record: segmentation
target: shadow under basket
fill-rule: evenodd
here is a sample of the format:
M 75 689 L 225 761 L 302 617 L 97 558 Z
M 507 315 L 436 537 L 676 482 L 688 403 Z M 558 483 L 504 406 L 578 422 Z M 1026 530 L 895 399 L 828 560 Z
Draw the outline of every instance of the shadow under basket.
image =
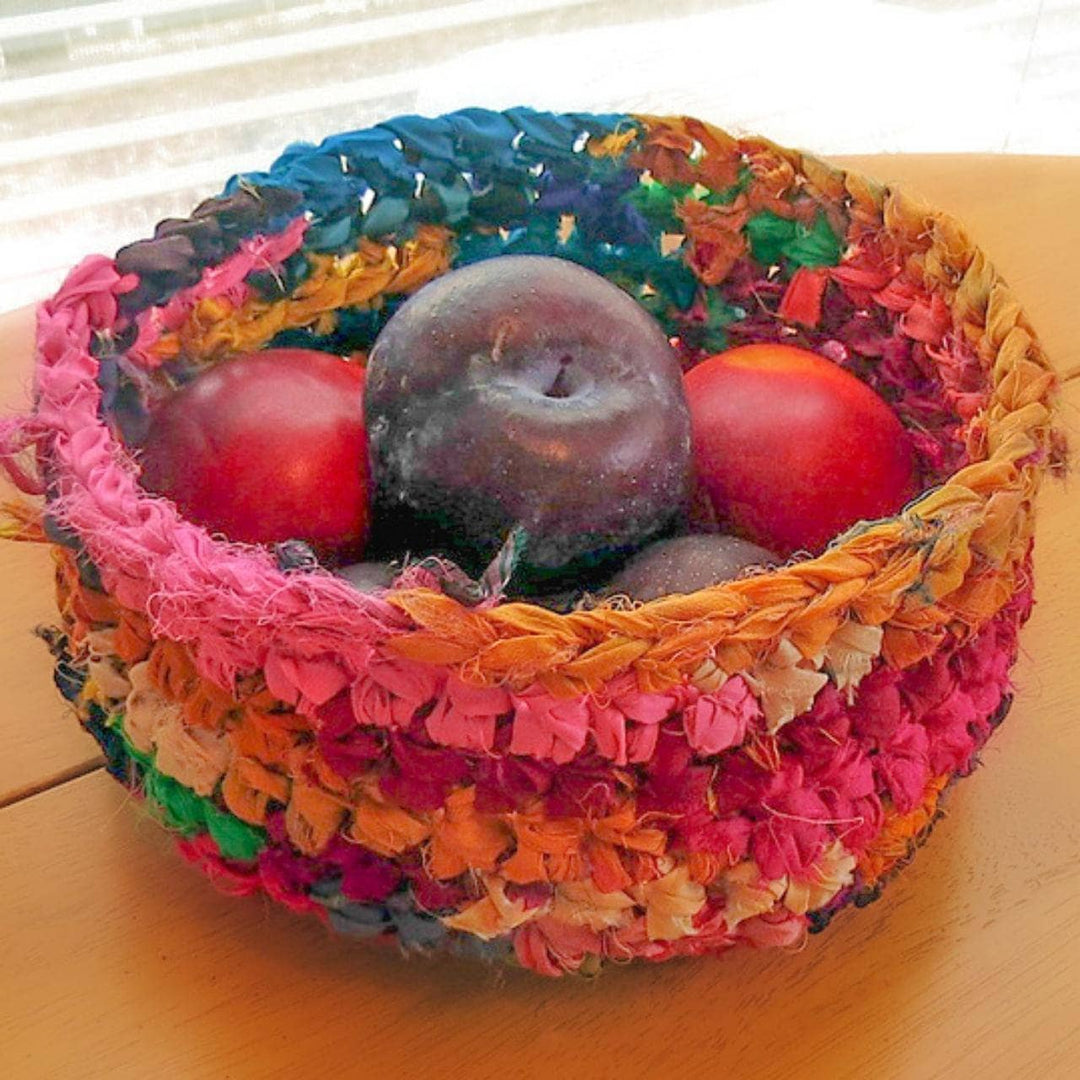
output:
M 950 783 L 968 773 L 1009 706 L 1018 632 L 1030 611 L 1033 502 L 1041 476 L 1064 456 L 1051 419 L 1056 380 L 1015 298 L 957 222 L 859 176 L 760 138 L 737 138 L 693 118 L 541 113 L 523 108 L 500 113 L 471 109 L 433 119 L 409 117 L 286 150 L 268 172 L 233 178 L 222 194 L 115 255 L 85 259 L 39 312 L 33 413 L 0 426 L 0 461 L 30 498 L 6 507 L 2 535 L 54 545 L 61 624 L 43 633 L 56 658 L 56 684 L 104 751 L 109 771 L 176 835 L 182 854 L 233 895 L 263 892 L 347 935 L 397 940 L 405 950 L 446 950 L 519 964 L 546 975 L 595 972 L 605 962 L 719 953 L 735 945 L 793 946 L 847 905 L 868 903 L 929 832 Z M 850 370 L 889 402 L 912 437 L 925 493 L 892 519 L 858 524 L 817 556 L 688 594 L 558 613 L 532 603 L 458 600 L 422 565 L 404 571 L 389 589 L 364 594 L 322 568 L 281 569 L 271 550 L 216 539 L 140 488 L 137 459 L 124 448 L 145 428 L 148 402 L 235 353 L 288 344 L 362 357 L 400 300 L 449 268 L 509 253 L 553 254 L 583 264 L 624 288 L 663 325 L 685 368 L 730 345 L 774 341 L 801 345 Z

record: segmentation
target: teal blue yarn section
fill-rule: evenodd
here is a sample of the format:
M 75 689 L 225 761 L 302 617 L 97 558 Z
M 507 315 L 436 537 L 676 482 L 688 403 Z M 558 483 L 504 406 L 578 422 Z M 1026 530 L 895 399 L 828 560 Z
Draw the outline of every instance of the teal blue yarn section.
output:
M 317 145 L 302 142 L 289 146 L 267 171 L 233 177 L 225 193 L 279 187 L 300 193 L 300 210 L 311 220 L 303 242 L 305 253 L 346 254 L 365 238 L 388 244 L 406 242 L 423 224 L 445 227 L 453 232 L 452 262 L 456 267 L 507 254 L 551 255 L 573 261 L 607 278 L 641 303 L 672 338 L 680 338 L 697 351 L 716 352 L 729 345 L 727 327 L 748 317 L 745 308 L 701 284 L 678 244 L 665 244 L 685 232 L 678 207 L 689 198 L 710 205 L 730 204 L 749 190 L 753 175 L 745 163 L 728 189 L 715 191 L 690 183 L 658 182 L 633 164 L 633 152 L 645 146 L 645 122 L 627 114 L 551 113 L 522 107 L 499 112 L 473 107 L 437 117 L 401 116 L 369 128 L 332 135 Z M 829 266 L 838 262 L 844 246 L 821 211 L 807 224 L 763 209 L 750 217 L 744 229 L 750 253 L 762 269 L 779 265 L 784 281 L 800 267 Z M 271 342 L 276 346 L 303 345 L 340 352 L 369 348 L 401 298 L 388 297 L 373 309 L 340 309 L 333 332 L 320 336 L 309 330 L 287 330 Z M 291 291 L 309 270 L 306 258 L 300 253 L 286 266 Z M 618 153 L 592 152 L 600 140 L 618 135 Z
M 459 266 L 505 254 L 542 254 L 566 258 L 597 272 L 629 292 L 674 333 L 670 316 L 692 307 L 700 286 L 679 252 L 661 253 L 661 233 L 679 231 L 674 205 L 691 190 L 641 184 L 639 174 L 619 157 L 589 154 L 588 143 L 612 135 L 631 136 L 630 146 L 645 133 L 641 122 L 626 114 L 556 114 L 521 108 L 498 112 L 472 108 L 434 118 L 405 115 L 367 129 L 330 136 L 318 145 L 296 144 L 287 148 L 268 171 L 233 177 L 225 191 L 280 185 L 302 193 L 301 209 L 313 219 L 305 238 L 306 251 L 342 253 L 352 250 L 362 237 L 400 243 L 422 224 L 443 225 L 455 232 L 454 264 Z M 390 305 L 373 314 L 341 312 L 336 334 L 320 343 L 326 347 L 371 341 L 394 308 Z M 728 192 L 702 194 L 707 201 L 731 201 L 744 184 L 743 178 Z M 311 336 L 289 330 L 274 342 L 281 345 L 312 341 Z
M 225 187 L 226 195 L 244 187 L 283 186 L 302 193 L 301 209 L 314 218 L 306 245 L 314 251 L 351 248 L 359 236 L 400 238 L 421 222 L 446 225 L 459 231 L 482 226 L 512 227 L 525 221 L 545 186 L 575 180 L 603 185 L 623 169 L 609 159 L 594 158 L 584 151 L 585 141 L 621 131 L 642 129 L 640 123 L 627 115 L 555 114 L 521 108 L 498 112 L 473 108 L 437 117 L 402 116 L 367 129 L 333 135 L 317 145 L 302 143 L 290 145 L 267 171 L 234 176 Z

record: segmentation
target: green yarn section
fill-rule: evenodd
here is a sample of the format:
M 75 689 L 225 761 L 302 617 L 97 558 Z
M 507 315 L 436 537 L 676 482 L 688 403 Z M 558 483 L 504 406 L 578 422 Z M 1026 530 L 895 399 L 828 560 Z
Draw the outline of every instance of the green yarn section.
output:
M 674 184 L 666 185 L 650 178 L 645 178 L 624 196 L 625 201 L 635 208 L 656 232 L 678 233 L 682 231 L 682 225 L 676 213 L 676 206 L 691 195 L 693 190 L 692 186 Z
M 233 860 L 249 861 L 255 859 L 267 845 L 266 833 L 263 829 L 253 826 L 216 807 L 207 801 L 205 815 L 207 830 L 213 838 L 224 856 Z
M 124 746 L 130 758 L 139 764 L 142 774 L 142 785 L 146 798 L 155 805 L 165 826 L 187 837 L 206 831 L 211 835 L 224 857 L 241 861 L 251 861 L 267 846 L 265 830 L 242 821 L 216 805 L 212 799 L 199 795 L 191 789 L 154 768 L 153 757 L 134 748 L 123 732 L 122 716 L 114 715 L 107 724 L 124 737 Z
M 779 263 L 782 257 L 784 245 L 794 239 L 795 223 L 766 210 L 750 218 L 746 225 L 745 230 L 753 257 L 765 267 Z
M 147 796 L 159 805 L 166 825 L 186 835 L 191 835 L 204 829 L 210 833 L 225 858 L 248 861 L 255 858 L 266 845 L 265 831 L 250 825 L 217 808 L 211 800 L 198 795 L 190 789 L 154 769 L 149 769 L 144 776 L 144 786 Z
M 783 248 L 783 253 L 789 260 L 799 266 L 831 266 L 839 263 L 843 250 L 843 243 L 832 230 L 824 214 L 819 211 L 812 227 L 808 228 L 800 223 L 796 224 L 795 238 Z
M 752 174 L 747 167 L 740 171 L 738 182 L 723 191 L 716 192 L 699 185 L 663 183 L 651 177 L 645 177 L 622 198 L 635 208 L 657 233 L 680 233 L 685 229 L 677 213 L 677 206 L 688 199 L 695 199 L 708 205 L 728 205 L 748 187 Z
M 765 210 L 749 219 L 745 228 L 753 257 L 764 266 L 777 264 L 786 259 L 795 266 L 829 266 L 838 264 L 843 248 L 842 241 L 833 232 L 824 215 L 819 211 L 812 226 L 780 217 L 771 211 Z
M 659 252 L 643 246 L 629 248 L 607 260 L 597 260 L 592 267 L 636 298 L 654 317 L 661 321 L 668 333 L 674 332 L 676 324 L 670 321 L 671 310 L 684 311 L 692 306 L 698 291 L 698 282 L 691 269 L 677 256 L 662 257 Z

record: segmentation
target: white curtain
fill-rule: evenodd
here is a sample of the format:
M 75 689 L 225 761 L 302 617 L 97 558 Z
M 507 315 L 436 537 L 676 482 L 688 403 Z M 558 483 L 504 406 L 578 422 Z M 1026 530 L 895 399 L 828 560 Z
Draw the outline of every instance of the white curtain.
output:
M 885 150 L 1080 151 L 1080 23 L 1075 0 L 124 0 L 0 0 L 0 311 L 48 295 L 65 268 L 89 251 L 107 251 L 148 233 L 161 217 L 184 214 L 234 172 L 265 167 L 283 146 L 410 111 L 434 113 L 465 104 L 694 113 L 734 129 L 759 129 L 775 138 L 828 153 Z

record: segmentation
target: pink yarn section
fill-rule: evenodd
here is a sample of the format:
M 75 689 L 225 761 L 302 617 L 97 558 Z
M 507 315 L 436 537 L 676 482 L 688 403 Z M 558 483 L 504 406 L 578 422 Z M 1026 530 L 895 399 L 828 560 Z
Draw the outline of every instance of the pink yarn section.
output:
M 632 675 L 617 676 L 600 693 L 573 699 L 556 698 L 538 688 L 511 697 L 514 708 L 510 751 L 565 765 L 591 743 L 597 753 L 618 765 L 648 762 L 654 755 L 661 724 L 681 713 L 689 745 L 702 754 L 716 753 L 742 742 L 751 723 L 763 716 L 759 705 L 742 677 L 732 677 L 716 693 L 703 693 L 688 684 L 663 692 L 641 692 Z
M 138 317 L 138 337 L 128 354 L 129 358 L 148 368 L 157 367 L 161 362 L 148 351 L 163 332 L 176 330 L 183 324 L 197 303 L 206 298 L 225 299 L 237 308 L 250 298 L 252 291 L 246 280 L 251 273 L 263 270 L 272 270 L 300 248 L 309 222 L 301 216 L 293 220 L 282 232 L 269 236 L 259 236 L 242 241 L 239 250 L 219 264 L 205 269 L 199 282 L 174 294 L 165 305 L 148 309 Z
M 117 298 L 132 287 L 135 280 L 119 275 L 110 259 L 95 255 L 76 267 L 55 297 L 39 309 L 35 416 L 19 431 L 51 438 L 59 489 L 53 512 L 79 532 L 109 591 L 125 606 L 149 613 L 156 635 L 191 643 L 201 673 L 223 686 L 231 686 L 237 673 L 261 668 L 276 655 L 314 658 L 331 655 L 349 676 L 365 668 L 371 656 L 371 644 L 410 625 L 397 609 L 328 574 L 287 575 L 278 571 L 267 551 L 214 540 L 203 530 L 182 520 L 170 502 L 149 496 L 138 485 L 135 464 L 99 417 L 98 363 L 89 350 L 95 334 L 111 333 L 118 317 Z M 145 350 L 158 332 L 204 296 L 242 287 L 243 276 L 258 267 L 275 265 L 299 246 L 305 224 L 301 219 L 278 236 L 249 239 L 239 252 L 161 309 L 140 316 L 140 342 Z M 6 441 L 14 444 L 17 433 L 5 430 Z
M 693 749 L 703 754 L 718 753 L 742 743 L 751 724 L 760 719 L 762 715 L 760 706 L 743 679 L 735 677 L 727 680 L 716 694 L 702 694 L 684 713 L 684 722 L 689 743 Z
M 388 730 L 406 730 L 422 712 L 427 735 L 436 745 L 493 754 L 500 720 L 509 725 L 509 753 L 564 765 L 589 750 L 619 766 L 647 762 L 654 756 L 661 724 L 681 715 L 689 745 L 700 754 L 714 754 L 741 744 L 750 728 L 762 718 L 761 708 L 745 681 L 738 675 L 728 679 L 718 692 L 704 693 L 687 684 L 664 692 L 641 692 L 632 674 L 619 675 L 598 692 L 571 699 L 556 697 L 536 685 L 516 694 L 502 687 L 473 687 L 456 675 L 430 666 L 380 658 L 374 649 L 363 669 L 351 677 L 333 656 L 300 661 L 271 652 L 264 667 L 272 693 L 307 715 L 318 716 L 318 709 L 347 686 L 353 723 Z
M 522 966 L 549 977 L 557 977 L 580 970 L 589 959 L 601 958 L 615 962 L 636 959 L 660 962 L 678 957 L 716 954 L 743 942 L 758 948 L 796 946 L 806 936 L 806 921 L 803 916 L 788 912 L 773 913 L 744 920 L 733 930 L 729 929 L 718 904 L 710 901 L 694 919 L 696 934 L 671 941 L 655 940 L 649 938 L 646 915 L 639 916 L 622 928 L 598 932 L 584 926 L 573 926 L 546 916 L 532 921 L 512 932 L 515 954 Z

